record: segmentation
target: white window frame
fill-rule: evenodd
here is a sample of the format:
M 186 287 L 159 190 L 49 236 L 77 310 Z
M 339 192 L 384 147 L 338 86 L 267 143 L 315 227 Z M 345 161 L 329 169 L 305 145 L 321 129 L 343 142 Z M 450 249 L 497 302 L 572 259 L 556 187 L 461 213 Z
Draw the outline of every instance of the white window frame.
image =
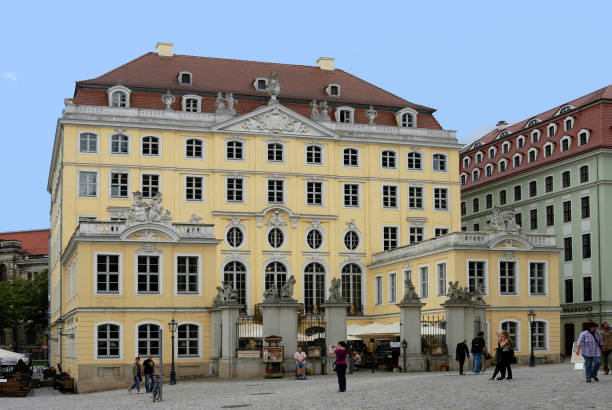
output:
M 555 123 L 551 123 L 546 127 L 547 133 L 547 138 L 550 138 L 555 136 L 557 131 L 557 124 Z M 552 128 L 552 133 L 551 131 Z
M 312 142 L 314 143 L 311 143 L 305 144 L 304 149 L 304 157 L 305 165 L 314 166 L 320 166 L 324 165 L 325 161 L 324 160 L 324 146 L 320 144 Z M 317 163 L 318 162 L 308 162 L 308 148 L 311 147 L 315 147 L 319 149 L 321 153 L 321 162 Z
M 439 212 L 449 212 L 451 207 L 450 208 L 451 199 L 450 194 L 451 196 L 450 189 L 447 187 L 435 186 L 433 187 L 432 188 L 432 198 L 433 210 Z M 446 191 L 446 207 L 444 208 L 437 208 L 435 204 L 436 204 L 436 200 L 435 196 L 437 188 L 438 189 L 442 189 Z
M 97 361 L 122 361 L 124 351 L 123 347 L 124 343 L 123 326 L 121 323 L 112 321 L 104 320 L 106 321 L 97 322 L 93 327 L 94 336 L 93 339 L 94 349 L 93 351 L 94 355 L 93 359 Z M 107 357 L 100 358 L 98 350 L 98 327 L 101 325 L 107 325 L 105 324 L 115 325 L 119 327 L 119 357 Z
M 362 247 L 363 243 L 363 239 L 360 231 L 355 228 L 355 229 L 348 228 L 343 232 L 341 240 L 344 247 L 348 252 L 356 252 Z M 354 249 L 350 249 L 346 246 L 345 239 L 346 235 L 350 232 L 354 232 L 357 236 L 358 240 L 358 246 Z
M 497 265 L 497 274 L 498 296 L 503 297 L 520 297 L 520 261 L 513 259 L 499 259 Z M 516 292 L 513 294 L 503 294 L 501 291 L 501 262 L 515 262 L 515 288 Z
M 335 83 L 329 83 L 325 88 L 325 90 L 328 96 L 331 97 L 340 97 L 341 93 L 341 87 L 339 84 Z M 337 87 L 337 94 L 332 94 L 331 89 L 332 91 L 332 87 Z
M 401 195 L 400 190 L 400 186 L 397 184 L 393 184 L 383 183 L 385 184 L 381 184 L 381 208 L 384 209 L 396 210 L 400 209 L 400 199 Z M 396 206 L 385 206 L 384 203 L 384 187 L 395 187 L 395 196 Z
M 341 153 L 341 163 L 343 168 L 361 168 L 361 152 L 360 148 L 352 146 L 346 146 L 342 148 Z M 355 150 L 356 150 L 357 154 L 357 165 L 346 165 L 344 161 L 345 151 L 350 149 Z
M 343 182 L 342 185 L 342 207 L 348 209 L 360 209 L 362 204 L 362 192 L 361 183 L 351 182 Z M 356 206 L 347 206 L 345 202 L 345 186 L 348 185 L 357 185 L 358 205 Z
M 393 271 L 388 273 L 388 303 L 390 304 L 397 303 L 397 283 L 398 285 L 397 278 L 397 272 Z M 394 278 L 394 285 L 392 282 L 392 278 Z
M 572 137 L 568 135 L 565 135 L 565 136 L 561 138 L 559 143 L 560 145 L 560 152 L 566 152 L 570 150 L 571 149 L 572 141 Z M 568 142 L 568 146 L 566 150 L 563 149 L 563 142 L 567 140 Z
M 117 199 L 119 200 L 130 199 L 131 188 L 131 174 L 128 170 L 124 170 L 120 171 L 111 169 L 108 174 L 108 195 L 109 199 Z M 123 197 L 119 196 L 112 196 L 112 174 L 127 174 L 127 195 Z
M 202 272 L 202 254 L 194 253 L 175 253 L 174 256 L 174 296 L 201 296 L 202 280 L 203 277 Z M 182 293 L 178 291 L 178 257 L 198 257 L 198 272 L 197 279 L 198 281 L 197 292 L 184 292 Z
M 425 231 L 425 227 L 421 225 L 411 225 L 409 226 L 408 235 L 408 240 L 409 244 L 415 244 L 424 241 L 426 238 Z M 410 232 L 414 229 L 420 229 L 421 231 L 422 239 L 419 241 L 412 241 L 411 237 L 414 235 Z M 415 232 L 414 236 L 418 235 Z
M 341 123 L 354 123 L 354 117 L 355 109 L 351 107 L 347 106 L 340 106 L 339 108 L 338 106 L 334 112 L 336 122 Z M 350 122 L 341 122 L 340 119 L 340 115 L 341 111 L 344 111 L 349 113 Z
M 538 143 L 541 139 L 541 131 L 539 130 L 535 130 L 531 132 L 531 143 L 534 144 Z
M 314 227 L 310 226 L 306 231 L 304 237 L 304 241 L 306 248 L 315 251 L 319 251 L 325 247 L 326 243 L 326 237 L 324 229 L 320 226 L 318 227 Z M 311 231 L 315 231 L 315 230 L 319 232 L 321 235 L 321 243 L 319 247 L 317 248 L 311 248 L 308 242 L 308 236 Z
M 463 166 L 464 168 L 468 168 L 470 163 L 470 158 L 469 156 L 465 156 L 463 159 Z
M 529 149 L 527 153 L 527 159 L 528 163 L 532 163 L 537 161 L 538 157 L 538 148 L 533 147 Z M 531 153 L 535 151 L 535 155 L 533 160 L 531 160 Z
M 383 275 L 381 274 L 376 274 L 378 275 L 374 275 L 374 304 L 375 306 L 382 305 L 383 303 L 384 298 L 383 285 Z
M 564 131 L 569 131 L 573 129 L 575 125 L 575 118 L 572 116 L 567 116 L 563 121 L 563 125 Z M 568 120 L 571 122 L 571 127 L 567 128 L 566 124 Z
M 396 230 L 396 239 L 397 245 L 393 248 L 387 249 L 390 250 L 396 249 L 401 246 L 400 245 L 401 239 L 401 235 L 400 226 L 398 225 L 383 224 L 381 227 L 381 249 L 384 250 L 385 246 L 385 228 L 395 228 Z
M 265 241 L 266 247 L 273 250 L 278 250 L 276 251 L 283 249 L 287 244 L 289 238 L 288 237 L 287 232 L 285 228 L 281 226 L 271 226 L 266 229 L 265 237 Z M 281 243 L 278 247 L 273 247 L 269 240 L 269 236 L 270 232 L 275 229 L 278 229 L 282 234 L 282 239 L 283 239 Z M 287 263 L 283 262 L 283 264 L 287 265 Z M 267 262 L 266 265 L 268 264 Z
M 203 138 L 190 136 L 191 137 L 186 137 L 184 140 L 184 159 L 191 160 L 205 160 L 206 158 L 206 142 Z M 190 140 L 200 141 L 202 150 L 202 156 L 200 157 L 193 157 L 187 156 L 187 145 Z
M 160 253 L 146 253 L 138 251 L 134 253 L 134 295 L 136 296 L 145 297 L 149 296 L 158 297 L 163 295 L 164 282 L 163 281 L 163 255 Z M 159 287 L 159 291 L 156 293 L 153 292 L 149 293 L 139 293 L 138 288 L 138 256 L 156 256 L 160 259 L 158 260 L 159 274 L 159 282 L 158 280 Z
M 449 234 L 451 231 L 449 226 L 434 226 L 433 229 L 432 234 L 433 232 L 432 238 L 434 238 Z M 447 233 L 439 235 L 436 235 L 436 230 L 439 229 L 446 229 L 447 231 Z
M 509 141 L 504 141 L 506 142 L 502 143 L 502 154 L 506 154 L 510 152 L 511 146 L 511 142 Z
M 490 147 L 487 152 L 488 156 L 488 159 L 494 159 L 497 153 L 497 148 L 495 147 Z
M 139 348 L 138 343 L 139 345 L 139 327 L 142 325 L 146 325 L 148 324 L 158 326 L 162 330 L 161 337 L 163 338 L 164 333 L 163 332 L 163 324 L 152 320 L 144 320 L 146 321 L 139 322 L 134 324 L 134 350 L 135 356 L 140 357 Z M 161 354 L 163 354 L 162 349 L 163 344 L 162 344 L 160 339 L 160 344 L 159 349 L 160 355 L 152 355 L 153 358 L 159 359 Z
M 284 141 L 276 140 L 266 141 L 266 151 L 265 155 L 266 161 L 267 163 L 282 164 L 286 163 L 287 161 L 287 154 L 286 145 Z M 281 153 L 282 159 L 280 160 L 270 160 L 268 156 L 271 144 L 272 145 L 280 145 L 281 147 Z
M 516 142 L 517 149 L 520 149 L 524 147 L 525 146 L 526 138 L 525 136 L 521 135 L 517 137 Z
M 145 157 L 149 157 L 160 158 L 162 154 L 162 139 L 161 137 L 157 135 L 148 134 L 146 135 L 142 135 L 140 138 L 140 156 Z M 158 154 L 145 154 L 143 153 L 144 143 L 144 138 L 148 138 L 146 137 L 152 137 L 157 138 L 158 142 Z
M 448 155 L 444 153 L 436 152 L 432 154 L 432 170 L 433 172 L 442 173 L 448 173 L 449 167 L 449 162 Z M 443 159 L 444 163 L 444 169 L 436 169 L 435 164 L 435 156 L 439 156 Z
M 194 202 L 198 203 L 202 203 L 206 202 L 206 179 L 205 175 L 189 174 L 185 174 L 183 178 L 184 196 L 184 202 L 188 203 L 192 203 Z M 201 178 L 202 188 L 201 186 L 202 194 L 202 199 L 187 199 L 187 178 Z
M 77 152 L 80 154 L 88 155 L 92 155 L 99 154 L 100 150 L 100 146 L 101 140 L 100 135 L 96 132 L 85 130 L 78 132 L 78 148 Z M 81 144 L 80 139 L 83 134 L 90 134 L 95 136 L 96 144 L 96 150 L 91 152 L 87 151 L 81 151 Z
M 114 108 L 130 108 L 131 92 L 131 90 L 123 86 L 117 85 L 112 87 L 111 87 L 107 90 L 108 100 L 108 106 Z M 114 93 L 119 91 L 120 92 L 124 92 L 126 95 L 126 106 L 124 107 L 113 107 L 112 103 L 113 95 Z
M 84 169 L 78 169 L 77 174 L 77 189 L 78 197 L 81 198 L 99 198 L 100 192 L 100 185 L 99 172 L 98 170 Z M 95 173 L 96 177 L 96 195 L 82 195 L 81 192 L 80 187 L 81 173 L 83 173 L 84 172 L 91 173 Z
M 307 179 L 304 184 L 305 196 L 305 206 L 310 207 L 322 207 L 326 206 L 326 201 L 325 190 L 326 186 L 325 181 L 321 180 Z M 319 204 L 309 204 L 308 201 L 308 184 L 310 183 L 317 183 L 321 184 L 321 203 Z
M 203 333 L 202 324 L 196 322 L 190 321 L 182 321 L 177 324 L 177 334 L 175 340 L 176 361 L 186 360 L 201 359 L 203 356 L 202 351 L 203 353 Z M 194 325 L 198 327 L 198 354 L 194 356 L 195 355 L 190 355 L 180 356 L 178 352 L 178 346 L 179 342 L 178 333 L 178 327 L 184 325 Z
M 478 168 L 476 168 L 472 170 L 472 182 L 476 182 L 480 180 L 480 178 L 481 170 Z
M 430 289 L 429 272 L 429 266 L 428 264 L 424 264 L 422 265 L 418 265 L 417 269 L 419 282 L 418 283 L 418 288 L 419 292 L 418 293 L 421 299 L 424 300 L 428 300 L 429 298 Z M 422 269 L 425 268 L 427 275 L 426 290 L 427 288 L 427 296 L 423 295 L 423 286 L 424 282 L 423 280 Z
M 516 352 L 520 352 L 522 334 L 521 331 L 521 321 L 516 319 L 500 319 L 499 324 L 499 331 L 502 331 L 502 324 L 508 322 L 509 322 L 513 323 L 517 325 L 517 338 L 516 340 L 512 340 L 515 353 Z
M 494 164 L 490 163 L 487 163 L 485 167 L 485 177 L 492 177 L 495 170 L 495 168 Z
M 545 328 L 544 326 L 545 332 L 545 347 L 543 348 L 538 348 L 534 347 L 534 351 L 549 351 L 550 349 L 550 326 L 549 321 L 544 319 L 538 318 L 536 318 L 535 322 L 541 322 L 545 324 Z M 529 331 L 528 335 L 529 345 L 529 350 L 531 350 L 531 346 L 533 338 L 531 332 L 531 326 L 529 323 Z
M 183 112 L 187 112 L 187 100 L 190 99 L 196 100 L 196 113 L 201 113 L 202 98 L 201 96 L 195 95 L 185 95 L 181 97 L 182 109 Z M 195 112 L 193 111 L 188 111 L 191 113 Z
M 436 270 L 436 297 L 447 297 L 448 275 L 448 263 L 445 259 L 445 261 L 435 262 Z M 444 289 L 440 289 L 440 270 L 439 266 L 444 265 L 445 274 L 444 281 Z
M 265 191 L 266 199 L 266 203 L 269 204 L 285 204 L 287 201 L 287 197 L 286 180 L 283 178 L 266 178 L 266 193 Z M 283 201 L 281 202 L 275 202 L 277 201 L 271 202 L 269 200 L 269 181 L 282 181 L 282 185 Z
M 187 71 L 180 71 L 178 74 L 177 79 L 180 85 L 183 86 L 191 86 L 193 83 L 193 75 L 191 72 Z M 188 74 L 190 79 L 189 83 L 186 83 L 182 81 L 182 75 L 184 74 Z
M 398 127 L 409 128 L 418 128 L 418 112 L 410 107 L 407 107 L 402 109 L 395 114 L 396 122 Z M 411 114 L 412 116 L 413 121 L 413 125 L 411 126 L 406 125 L 405 127 L 403 124 L 403 115 L 405 114 Z
M 507 171 L 508 169 L 508 161 L 506 158 L 502 158 L 498 163 L 498 171 L 499 173 L 503 173 Z M 503 169 L 502 168 L 502 164 L 504 164 Z
M 554 142 L 550 141 L 543 145 L 543 157 L 546 158 L 547 158 L 553 155 L 555 146 Z M 547 155 L 547 147 L 551 147 L 550 151 L 550 155 Z
M 93 295 L 110 296 L 123 296 L 123 259 L 122 252 L 101 252 L 94 252 L 93 265 Z M 118 256 L 119 258 L 118 262 L 119 266 L 118 277 L 118 293 L 114 293 L 98 292 L 97 283 L 97 259 L 99 255 L 103 255 Z
M 143 193 L 143 176 L 146 175 L 157 175 L 158 177 L 158 192 L 162 192 L 162 175 L 161 173 L 149 172 L 142 172 L 140 175 L 140 192 Z M 144 193 L 143 196 L 144 199 L 150 199 L 154 197 L 152 196 L 148 197 L 144 197 Z
M 423 153 L 419 151 L 412 150 L 407 152 L 406 157 L 406 166 L 408 171 L 423 171 L 424 169 L 424 157 Z M 412 168 L 409 165 L 409 160 L 410 162 L 409 155 L 411 154 L 415 154 L 419 156 L 420 167 L 416 167 Z
M 482 163 L 483 159 L 484 161 L 484 156 L 483 152 L 479 151 L 475 154 L 475 163 L 478 164 Z
M 426 206 L 426 199 L 425 186 L 409 185 L 408 188 L 408 209 L 417 210 L 424 210 Z M 411 203 L 410 188 L 420 189 L 421 191 L 421 207 L 413 207 L 409 204 Z
M 265 92 L 268 86 L 268 79 L 263 77 L 258 77 L 254 80 L 253 84 L 253 88 L 254 87 L 256 91 L 261 92 Z M 266 86 L 264 89 L 258 88 L 258 83 L 261 79 L 262 80 L 264 81 Z
M 382 149 L 380 152 L 380 169 L 385 170 L 398 170 L 399 155 L 397 151 L 397 150 L 386 148 L 387 149 Z M 395 165 L 394 167 L 383 166 L 383 154 L 388 152 L 393 153 L 393 158 Z
M 112 155 L 128 156 L 131 155 L 131 137 L 128 133 L 120 132 L 114 132 L 116 133 L 111 133 L 109 136 L 109 154 Z M 117 152 L 113 152 L 112 148 L 113 138 L 115 136 L 123 136 L 127 137 L 127 141 L 128 151 L 127 153 Z
M 225 139 L 224 150 L 225 148 L 224 156 L 226 161 L 245 161 L 246 159 L 246 141 L 240 138 L 234 137 L 230 138 Z M 242 146 L 242 158 L 238 159 L 234 158 L 229 158 L 228 155 L 228 146 L 230 142 L 237 142 L 241 144 Z
M 225 203 L 239 204 L 244 203 L 245 203 L 247 190 L 246 179 L 245 177 L 240 175 L 236 176 L 232 175 L 226 175 L 225 178 Z M 228 200 L 228 180 L 230 179 L 241 179 L 242 181 L 242 200 Z
M 461 186 L 462 185 L 466 185 L 468 181 L 469 177 L 467 173 L 466 172 L 462 172 L 460 175 Z
M 536 297 L 545 297 L 549 296 L 549 275 L 548 262 L 544 260 L 528 260 L 527 264 L 528 268 L 528 295 Z M 531 263 L 544 263 L 544 294 L 535 294 L 531 293 L 531 283 L 530 285 L 531 277 Z
M 247 240 L 246 231 L 242 226 L 234 224 L 228 224 L 228 225 L 225 229 L 223 238 L 228 248 L 233 249 L 240 249 L 244 247 Z M 242 241 L 240 245 L 235 247 L 230 245 L 229 241 L 228 240 L 228 235 L 229 231 L 234 228 L 240 230 L 243 236 L 243 237 Z
M 522 164 L 522 162 L 523 154 L 519 153 L 517 153 L 513 155 L 512 165 L 514 169 L 519 168 Z M 516 165 L 515 164 L 515 158 L 519 158 L 519 162 L 518 166 Z
M 466 262 L 466 286 L 469 290 L 469 279 L 470 281 L 469 268 L 470 262 L 484 262 L 484 284 L 485 288 L 484 291 L 483 296 L 489 296 L 489 265 L 488 260 L 484 259 L 467 259 Z
M 580 146 L 588 144 L 590 139 L 590 130 L 584 128 L 580 130 L 579 131 L 577 134 L 577 142 L 578 146 Z M 582 133 L 586 133 L 586 142 L 585 144 L 581 144 L 580 141 L 580 136 Z

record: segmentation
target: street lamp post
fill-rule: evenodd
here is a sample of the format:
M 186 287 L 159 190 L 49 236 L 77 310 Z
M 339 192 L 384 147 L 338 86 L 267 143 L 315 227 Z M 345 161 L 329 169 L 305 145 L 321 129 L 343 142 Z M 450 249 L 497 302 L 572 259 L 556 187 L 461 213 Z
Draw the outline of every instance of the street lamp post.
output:
M 535 312 L 532 309 L 528 314 L 530 326 L 530 339 L 531 343 L 530 356 L 530 362 L 529 366 L 531 367 L 535 367 L 534 343 L 535 318 L 536 316 Z
M 174 351 L 175 347 L 174 341 L 176 329 L 177 329 L 177 325 L 178 323 L 172 317 L 172 319 L 168 324 L 171 335 L 172 351 L 170 377 L 170 384 L 172 385 L 176 384 L 175 361 L 175 355 Z
M 408 344 L 406 340 L 404 339 L 401 344 L 403 351 L 403 372 L 406 372 L 406 351 Z

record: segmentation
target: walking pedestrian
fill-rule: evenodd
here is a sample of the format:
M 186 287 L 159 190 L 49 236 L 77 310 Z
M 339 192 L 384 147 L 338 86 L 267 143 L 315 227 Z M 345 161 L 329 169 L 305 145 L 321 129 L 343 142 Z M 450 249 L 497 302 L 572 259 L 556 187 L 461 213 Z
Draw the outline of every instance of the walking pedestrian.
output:
M 467 346 L 467 339 L 463 339 L 457 344 L 456 349 L 456 359 L 459 363 L 459 368 L 460 372 L 459 373 L 460 375 L 464 375 L 463 369 L 464 363 L 467 357 L 469 360 L 469 350 Z
M 305 364 L 306 358 L 306 353 L 302 351 L 301 347 L 298 347 L 296 353 L 294 354 L 294 358 L 296 362 L 296 369 L 297 377 L 302 380 L 305 380 L 306 370 Z
M 502 360 L 502 349 L 500 345 L 501 339 L 501 334 L 498 330 L 496 333 L 496 337 L 497 347 L 495 351 L 495 360 L 496 364 L 493 375 L 488 379 L 491 380 L 495 380 L 497 374 L 502 372 L 503 367 Z
M 597 324 L 591 322 L 586 325 L 587 330 L 583 331 L 580 335 L 577 343 L 578 345 L 576 353 L 578 354 L 582 354 L 585 360 L 585 368 L 586 382 L 591 384 L 591 380 L 598 382 L 597 372 L 600 365 L 600 359 L 603 343 L 601 336 L 597 331 Z
M 152 392 L 154 381 L 154 362 L 150 353 L 146 359 L 143 363 L 143 370 L 145 378 L 145 390 L 147 393 Z
M 501 332 L 500 343 L 499 345 L 501 349 L 501 376 L 496 380 L 512 380 L 512 372 L 511 367 L 513 352 L 513 344 L 508 332 L 504 330 Z
M 612 360 L 612 330 L 610 327 L 608 322 L 603 322 L 601 326 L 600 334 L 602 338 L 603 342 L 603 347 L 602 358 L 604 369 L 604 374 L 608 376 L 610 368 L 609 365 L 609 361 Z
M 477 335 L 477 337 L 472 340 L 471 345 L 471 351 L 473 358 L 474 363 L 473 366 L 473 371 L 475 375 L 481 373 L 481 363 L 483 356 L 483 352 L 486 352 L 486 349 L 484 336 L 484 332 L 480 331 Z
M 347 344 L 343 341 L 339 341 L 337 346 L 331 344 L 329 352 L 335 355 L 334 367 L 337 374 L 339 388 L 339 392 L 345 392 L 346 388 L 346 376 L 348 348 Z
M 134 382 L 132 386 L 127 390 L 130 394 L 135 387 L 137 389 L 137 393 L 140 394 L 140 385 L 142 370 L 142 368 L 140 364 L 140 358 L 136 356 L 132 369 L 132 374 Z

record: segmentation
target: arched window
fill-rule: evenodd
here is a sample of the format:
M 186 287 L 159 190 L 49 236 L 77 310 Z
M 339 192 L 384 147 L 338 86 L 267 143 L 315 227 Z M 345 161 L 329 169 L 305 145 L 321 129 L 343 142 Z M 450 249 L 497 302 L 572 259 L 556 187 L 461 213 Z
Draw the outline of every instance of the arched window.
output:
M 185 71 L 181 71 L 178 76 L 179 83 L 184 86 L 188 86 L 192 85 L 192 73 Z
M 534 144 L 539 142 L 540 140 L 541 132 L 538 130 L 534 130 L 531 134 L 531 143 Z
M 477 152 L 475 157 L 476 161 L 476 163 L 481 163 L 483 160 L 483 153 L 481 152 Z
M 498 168 L 500 173 L 501 173 L 505 172 L 507 168 L 508 160 L 506 159 L 502 159 L 499 161 Z
M 487 164 L 485 168 L 485 173 L 486 177 L 491 177 L 493 173 L 494 167 L 492 164 Z
M 243 146 L 244 144 L 240 141 L 235 140 L 231 140 L 227 142 L 226 149 L 226 160 L 244 160 L 244 151 Z
M 403 113 L 401 117 L 401 126 L 404 127 L 414 127 L 414 118 L 413 114 L 409 113 Z
M 186 148 L 185 154 L 186 158 L 199 159 L 203 159 L 203 141 L 199 139 L 195 138 L 191 138 L 186 140 L 185 150 Z
M 236 290 L 238 294 L 238 302 L 246 307 L 247 300 L 246 299 L 246 278 L 247 270 L 245 266 L 242 262 L 236 261 L 230 261 L 224 266 L 223 273 L 223 281 L 232 285 L 232 288 Z
M 129 154 L 129 136 L 120 134 L 116 134 L 111 136 L 111 154 Z
M 544 145 L 544 157 L 551 157 L 554 152 L 554 143 L 550 142 L 549 142 Z
M 461 185 L 465 185 L 467 183 L 468 175 L 466 173 L 462 173 L 460 177 L 461 181 Z
M 407 166 L 408 170 L 418 170 L 422 169 L 422 154 L 418 152 L 409 152 L 407 155 Z
M 306 239 L 307 244 L 310 248 L 314 250 L 319 249 L 322 245 L 323 239 L 323 235 L 320 230 L 316 229 L 312 229 L 307 232 Z
M 513 157 L 513 167 L 516 168 L 520 167 L 522 162 L 522 155 L 520 154 L 515 154 Z
M 226 240 L 229 246 L 233 248 L 239 248 L 243 244 L 244 238 L 244 233 L 241 228 L 234 226 L 227 230 L 226 236 Z
M 467 156 L 463 158 L 463 166 L 464 168 L 468 168 L 470 163 L 470 158 L 471 157 Z
M 508 141 L 507 141 L 502 144 L 502 154 L 506 154 L 510 151 L 511 145 L 512 144 Z
M 564 130 L 567 131 L 573 129 L 574 125 L 574 118 L 570 116 L 564 120 Z
M 265 271 L 265 278 L 264 276 L 265 288 L 267 290 L 274 284 L 276 285 L 277 289 L 281 289 L 285 283 L 287 279 L 287 268 L 283 263 L 279 262 L 271 262 L 266 266 Z
M 283 231 L 279 228 L 272 228 L 268 233 L 268 242 L 271 248 L 279 248 L 283 245 L 284 241 L 284 235 Z
M 433 157 L 433 170 L 435 171 L 439 171 L 443 172 L 447 171 L 447 160 L 446 155 L 442 154 L 434 154 Z
M 265 91 L 267 87 L 268 81 L 266 78 L 260 77 L 261 78 L 256 78 L 254 82 L 253 81 L 253 85 L 257 91 Z
M 79 153 L 98 153 L 98 137 L 95 133 L 85 132 L 84 133 L 80 133 L 79 138 Z
M 536 161 L 537 160 L 538 150 L 537 148 L 531 148 L 528 152 L 528 162 L 531 163 Z
M 199 357 L 199 326 L 195 324 L 190 323 L 188 324 L 182 324 L 177 327 L 177 354 L 179 358 L 188 357 Z
M 359 248 L 360 240 L 359 234 L 355 231 L 354 230 L 350 230 L 345 233 L 344 238 L 344 244 L 347 249 L 351 251 L 353 251 Z
M 539 119 L 535 118 L 527 122 L 526 128 L 531 127 L 537 125 L 540 121 Z
M 102 359 L 120 358 L 121 354 L 121 331 L 120 326 L 116 324 L 105 323 L 97 326 L 96 329 L 96 337 L 97 341 L 96 348 L 97 353 L 95 358 Z
M 488 155 L 489 159 L 493 159 L 496 155 L 496 152 L 498 150 L 494 147 L 490 147 L 488 151 Z
M 352 263 L 348 263 L 342 267 L 341 273 L 342 293 L 343 298 L 350 304 L 349 313 L 363 313 L 362 300 L 362 271 L 358 264 Z
M 472 180 L 473 182 L 477 182 L 480 178 L 480 169 L 477 168 L 472 171 Z
M 517 149 L 524 147 L 525 143 L 525 137 L 523 136 L 519 136 L 517 139 Z
M 310 165 L 318 165 L 322 164 L 322 147 L 315 145 L 311 144 L 306 146 L 306 163 Z
M 108 89 L 109 107 L 125 108 L 129 108 L 130 104 L 130 91 L 128 88 L 121 86 L 115 86 Z
M 350 107 L 341 107 L 337 108 L 335 113 L 336 117 L 336 121 L 342 123 L 353 123 L 354 121 L 354 109 Z
M 564 136 L 561 140 L 560 142 L 561 146 L 561 152 L 564 152 L 569 150 L 571 146 L 572 137 L 570 136 Z
M 138 356 L 145 357 L 149 354 L 153 356 L 158 357 L 160 352 L 159 325 L 149 323 L 138 325 L 138 337 L 137 341 L 138 345 Z
M 312 312 L 315 306 L 319 307 L 324 303 L 325 297 L 325 269 L 323 265 L 317 262 L 313 262 L 306 265 L 304 269 L 304 303 L 306 312 Z
M 284 148 L 283 144 L 279 143 L 269 143 L 267 146 L 267 158 L 268 162 L 283 162 L 284 160 Z

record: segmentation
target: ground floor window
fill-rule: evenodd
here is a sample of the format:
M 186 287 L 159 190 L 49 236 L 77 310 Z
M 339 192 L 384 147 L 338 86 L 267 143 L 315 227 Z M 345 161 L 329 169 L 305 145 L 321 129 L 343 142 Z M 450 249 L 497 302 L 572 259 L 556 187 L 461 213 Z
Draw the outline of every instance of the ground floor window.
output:
M 194 324 L 184 324 L 178 326 L 177 333 L 178 338 L 177 343 L 178 353 L 178 357 L 190 357 L 199 356 L 199 326 Z
M 159 326 L 155 324 L 143 324 L 138 326 L 138 355 L 141 357 L 145 357 L 150 354 L 157 357 L 159 356 L 160 349 L 159 330 Z
M 546 339 L 546 322 L 540 321 L 535 321 L 532 328 L 533 330 L 532 341 L 534 350 L 547 350 Z

